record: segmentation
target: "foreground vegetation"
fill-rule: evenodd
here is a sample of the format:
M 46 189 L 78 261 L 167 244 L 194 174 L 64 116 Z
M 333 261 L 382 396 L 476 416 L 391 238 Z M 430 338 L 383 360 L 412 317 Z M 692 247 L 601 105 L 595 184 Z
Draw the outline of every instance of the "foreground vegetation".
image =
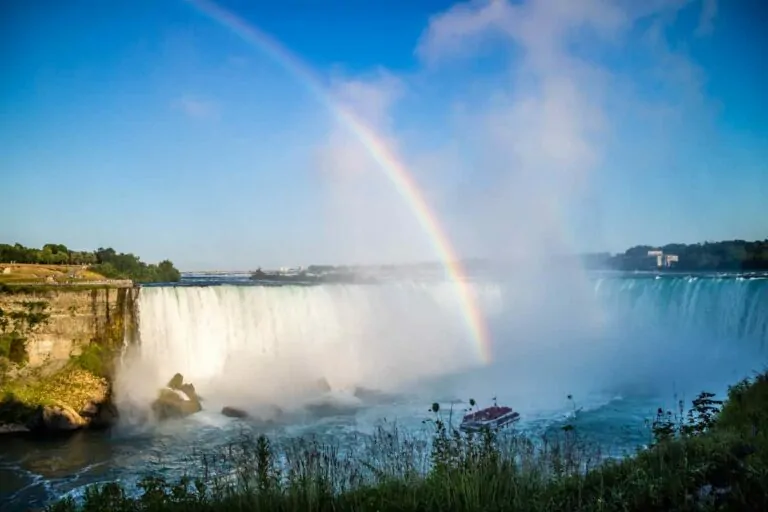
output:
M 206 455 L 201 473 L 170 483 L 157 476 L 142 480 L 138 496 L 131 496 L 118 483 L 90 487 L 80 504 L 68 498 L 50 507 L 50 511 L 65 512 L 100 510 L 127 511 L 364 510 L 514 510 L 537 511 L 566 510 L 593 511 L 730 510 L 768 510 L 768 372 L 733 386 L 724 405 L 710 394 L 701 393 L 687 414 L 660 411 L 650 426 L 652 443 L 632 457 L 607 461 L 579 439 L 578 428 L 568 425 L 539 443 L 520 435 L 488 432 L 472 437 L 457 432 L 445 423 L 435 403 L 432 440 L 420 442 L 393 431 L 379 430 L 362 454 L 353 455 L 312 440 L 300 440 L 278 448 L 265 437 L 239 442 L 217 456 Z
M 111 248 L 100 248 L 94 251 L 74 251 L 61 244 L 46 244 L 41 249 L 29 248 L 17 243 L 13 245 L 0 244 L 0 263 L 70 266 L 63 271 L 44 267 L 33 269 L 35 274 L 40 274 L 45 277 L 56 277 L 51 273 L 64 274 L 65 278 L 79 277 L 87 279 L 130 279 L 137 282 L 175 282 L 180 280 L 180 274 L 171 261 L 165 260 L 157 264 L 147 264 L 131 253 L 119 253 Z M 0 280 L 8 281 L 16 276 L 0 276 Z M 88 275 L 82 275 L 81 267 L 87 267 Z M 19 279 L 29 278 L 29 276 L 15 277 Z M 21 274 L 17 268 L 14 273 Z

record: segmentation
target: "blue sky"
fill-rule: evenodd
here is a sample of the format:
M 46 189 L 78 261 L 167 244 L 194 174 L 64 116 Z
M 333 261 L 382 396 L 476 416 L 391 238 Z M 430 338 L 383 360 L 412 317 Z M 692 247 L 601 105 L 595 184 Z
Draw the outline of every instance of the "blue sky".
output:
M 760 1 L 660 0 L 649 2 L 586 0 L 564 4 L 553 0 L 444 2 L 312 1 L 251 2 L 228 0 L 217 4 L 277 39 L 312 70 L 332 97 L 374 129 L 414 176 L 460 255 L 514 256 L 523 250 L 621 250 L 636 244 L 768 237 L 768 116 L 766 67 L 760 64 L 768 43 L 758 24 L 766 12 Z M 3 63 L 0 102 L 1 239 L 33 246 L 60 241 L 73 248 L 115 247 L 153 261 L 167 257 L 183 268 L 232 268 L 313 263 L 432 260 L 435 253 L 412 211 L 360 143 L 297 78 L 259 49 L 187 1 L 12 1 L 3 3 L 0 32 Z

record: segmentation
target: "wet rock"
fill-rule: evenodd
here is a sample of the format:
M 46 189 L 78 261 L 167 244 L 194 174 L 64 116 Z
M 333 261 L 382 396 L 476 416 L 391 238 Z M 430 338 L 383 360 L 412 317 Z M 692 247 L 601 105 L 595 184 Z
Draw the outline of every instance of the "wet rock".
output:
M 324 377 L 319 379 L 316 382 L 316 389 L 321 392 L 324 393 L 330 392 L 332 389 L 330 385 L 327 380 Z
M 224 406 L 221 412 L 224 416 L 235 418 L 248 418 L 250 415 L 245 411 L 241 409 L 235 408 L 236 407 Z
M 79 412 L 80 416 L 85 419 L 89 428 L 101 429 L 108 428 L 117 423 L 118 417 L 118 413 L 117 408 L 113 402 L 111 389 L 107 388 L 104 393 L 101 393 L 97 398 L 93 398 L 85 403 L 81 408 Z
M 178 390 L 163 389 L 156 400 L 152 403 L 152 409 L 158 419 L 162 420 L 167 419 L 184 417 L 198 412 L 203 409 L 198 401 L 189 397 L 185 398 L 175 391 Z
M 0 424 L 0 435 L 5 434 L 19 433 L 30 432 L 29 428 L 22 424 L 12 423 L 7 424 Z
M 366 402 L 377 403 L 391 401 L 392 397 L 380 391 L 373 389 L 362 387 L 357 385 L 353 390 L 353 396 L 361 400 Z
M 194 386 L 192 383 L 184 383 L 182 374 L 178 373 L 168 382 L 167 388 L 173 390 L 183 393 L 189 400 L 193 400 L 198 402 L 202 402 L 202 398 L 198 395 Z
M 184 417 L 193 414 L 202 410 L 201 402 L 192 383 L 184 384 L 182 375 L 177 372 L 169 382 L 166 388 L 161 389 L 158 397 L 152 404 L 152 409 L 157 419 L 162 420 Z
M 197 393 L 193 384 L 189 383 L 190 384 L 182 384 L 177 390 L 183 393 L 191 399 L 197 400 L 198 402 L 202 402 L 203 399 Z
M 68 432 L 85 428 L 107 428 L 113 425 L 117 419 L 117 411 L 114 404 L 89 402 L 79 412 L 74 408 L 62 402 L 32 407 L 18 403 L 12 404 L 5 404 L 6 413 L 10 412 L 12 417 L 19 418 L 15 421 L 0 422 L 0 434 L 23 432 L 31 432 L 44 434 L 62 432 Z M 16 410 L 8 410 L 13 406 Z
M 99 405 L 91 401 L 86 404 L 79 413 L 82 417 L 87 418 L 93 418 L 98 414 L 99 410 Z
M 119 414 L 116 406 L 110 401 L 108 401 L 98 405 L 96 414 L 89 419 L 89 427 L 96 429 L 106 429 L 116 424 L 119 418 Z
M 173 389 L 178 389 L 184 384 L 183 379 L 183 375 L 179 373 L 176 373 L 167 384 L 167 387 Z
M 309 413 L 318 418 L 336 416 L 343 416 L 354 415 L 359 408 L 357 405 L 343 403 L 339 403 L 326 400 L 305 405 L 305 408 Z
M 34 430 L 43 430 L 49 432 L 60 432 L 77 430 L 86 426 L 88 422 L 68 405 L 61 404 L 40 406 L 37 417 L 33 419 L 32 425 Z

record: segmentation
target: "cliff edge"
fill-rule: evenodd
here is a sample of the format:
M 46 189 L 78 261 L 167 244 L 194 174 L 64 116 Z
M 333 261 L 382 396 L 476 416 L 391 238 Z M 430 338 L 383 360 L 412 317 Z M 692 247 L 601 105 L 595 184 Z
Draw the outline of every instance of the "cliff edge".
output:
M 88 427 L 106 427 L 116 419 L 117 412 L 111 402 L 111 378 L 114 372 L 113 363 L 127 337 L 135 330 L 134 307 L 135 288 L 104 285 L 90 287 L 58 285 L 54 287 L 36 286 L 3 287 L 0 291 L 0 433 L 68 431 Z

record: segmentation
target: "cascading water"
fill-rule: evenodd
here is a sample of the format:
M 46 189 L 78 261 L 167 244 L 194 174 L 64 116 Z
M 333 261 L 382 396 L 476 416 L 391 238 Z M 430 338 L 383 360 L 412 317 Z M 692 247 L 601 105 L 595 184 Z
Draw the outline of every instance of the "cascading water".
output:
M 610 325 L 610 331 L 616 346 L 613 350 L 617 365 L 630 370 L 622 383 L 627 387 L 657 392 L 661 386 L 683 386 L 689 394 L 711 386 L 717 391 L 754 370 L 761 370 L 765 360 L 768 338 L 768 280 L 761 278 L 698 276 L 652 276 L 600 278 L 595 281 L 595 294 Z
M 131 399 L 148 401 L 175 372 L 180 372 L 200 389 L 221 399 L 237 402 L 279 400 L 282 404 L 298 397 L 307 386 L 321 378 L 326 379 L 333 389 L 351 389 L 356 386 L 394 389 L 415 378 L 449 372 L 477 364 L 479 349 L 471 338 L 453 286 L 448 283 L 393 283 L 380 285 L 283 286 L 275 287 L 252 286 L 152 287 L 141 289 L 138 304 L 139 346 L 128 364 L 124 365 L 121 380 L 132 393 Z
M 554 278 L 523 287 L 519 281 L 475 283 L 471 289 L 487 319 L 496 357 L 492 366 L 479 368 L 477 341 L 471 338 L 452 284 L 403 282 L 374 285 L 278 286 L 195 286 L 142 288 L 138 300 L 139 346 L 124 370 L 118 391 L 135 403 L 147 403 L 177 370 L 216 400 L 243 406 L 268 402 L 301 402 L 302 394 L 321 377 L 337 390 L 363 386 L 375 389 L 421 391 L 425 400 L 439 396 L 500 396 L 531 412 L 559 407 L 565 394 L 613 396 L 617 393 L 693 392 L 697 386 L 724 385 L 748 371 L 768 339 L 768 281 L 762 279 L 627 275 L 591 278 L 575 287 L 573 282 L 559 290 L 553 288 Z
M 745 343 L 764 345 L 768 339 L 768 279 L 764 278 L 684 276 L 647 276 L 649 277 L 600 278 L 595 280 L 595 292 L 600 301 L 606 305 L 606 313 L 621 324 L 624 329 L 657 330 L 673 329 L 677 332 L 697 333 L 711 339 L 732 341 L 741 340 Z

